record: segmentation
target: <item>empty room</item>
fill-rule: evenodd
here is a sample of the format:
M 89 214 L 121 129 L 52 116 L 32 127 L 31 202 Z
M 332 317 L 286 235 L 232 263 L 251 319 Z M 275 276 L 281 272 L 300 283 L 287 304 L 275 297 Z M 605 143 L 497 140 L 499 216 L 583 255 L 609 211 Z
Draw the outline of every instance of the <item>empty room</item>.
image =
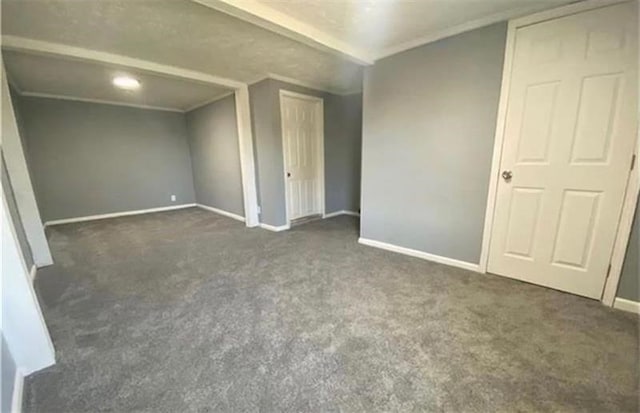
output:
M 2 325 L 0 412 L 4 413 L 167 412 L 396 412 L 419 411 L 472 412 L 640 412 L 640 273 L 639 216 L 638 0 L 371 1 L 367 0 L 1 0 Z

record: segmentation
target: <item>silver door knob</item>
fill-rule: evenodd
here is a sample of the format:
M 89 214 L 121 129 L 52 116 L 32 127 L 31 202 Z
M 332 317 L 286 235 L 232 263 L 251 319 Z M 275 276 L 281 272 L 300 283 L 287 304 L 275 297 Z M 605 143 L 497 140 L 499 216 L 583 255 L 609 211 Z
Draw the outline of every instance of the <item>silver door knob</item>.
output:
M 513 175 L 512 171 L 508 170 L 504 170 L 501 175 L 503 179 L 507 182 L 508 182 L 512 179 Z

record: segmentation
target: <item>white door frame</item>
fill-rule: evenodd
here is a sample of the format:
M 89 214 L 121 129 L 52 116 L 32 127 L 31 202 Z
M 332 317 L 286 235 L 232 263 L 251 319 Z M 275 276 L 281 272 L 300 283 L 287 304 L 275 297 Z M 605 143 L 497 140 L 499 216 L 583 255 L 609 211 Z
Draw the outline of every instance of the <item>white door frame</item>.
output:
M 283 123 L 283 97 L 289 97 L 307 100 L 316 103 L 316 114 L 319 119 L 317 134 L 318 134 L 318 142 L 319 147 L 317 153 L 317 171 L 319 182 L 317 195 L 319 198 L 321 206 L 321 214 L 324 219 L 325 215 L 325 184 L 324 171 L 325 167 L 324 148 L 324 99 L 319 97 L 298 93 L 283 89 L 279 89 L 279 102 L 283 161 L 283 177 L 285 184 L 285 212 L 287 225 L 291 224 L 289 206 L 289 194 L 288 187 L 286 183 L 287 177 L 287 171 L 285 147 L 284 131 L 282 127 Z
M 629 0 L 588 0 L 581 2 L 515 19 L 509 21 L 507 35 L 499 104 L 494 143 L 494 147 L 482 242 L 480 261 L 480 272 L 487 273 L 489 254 L 496 202 L 497 191 L 504 140 L 504 134 L 513 60 L 515 48 L 516 32 L 518 28 L 586 11 L 626 2 Z M 637 166 L 630 172 L 622 212 L 619 223 L 610 265 L 611 265 L 601 300 L 606 306 L 613 306 L 627 245 L 631 231 L 631 227 L 640 188 L 640 170 Z M 636 137 L 635 156 L 640 152 L 640 137 Z
M 259 225 L 256 180 L 249 98 L 248 85 L 238 81 L 191 70 L 110 53 L 97 51 L 61 44 L 8 35 L 2 37 L 3 48 L 14 50 L 43 54 L 64 56 L 86 61 L 120 65 L 148 72 L 161 74 L 229 88 L 235 93 L 236 117 L 237 124 L 245 219 L 246 227 L 254 227 Z

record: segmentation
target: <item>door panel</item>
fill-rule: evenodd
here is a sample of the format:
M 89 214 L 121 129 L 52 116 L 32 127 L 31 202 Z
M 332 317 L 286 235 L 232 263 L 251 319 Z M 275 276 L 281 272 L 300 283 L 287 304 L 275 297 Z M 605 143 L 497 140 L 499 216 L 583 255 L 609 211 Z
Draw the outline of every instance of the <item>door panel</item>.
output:
M 536 231 L 539 225 L 541 206 L 543 191 L 541 188 L 514 188 L 511 195 L 511 203 L 508 226 L 505 253 L 510 255 L 528 259 L 532 259 L 533 248 L 536 236 Z
M 318 161 L 322 140 L 320 135 L 322 118 L 320 109 L 321 101 L 286 95 L 281 95 L 281 108 L 284 158 L 285 164 L 285 178 L 288 219 L 293 220 L 307 216 L 322 213 L 320 177 L 321 166 Z
M 501 171 L 511 171 L 512 179 L 499 179 L 488 266 L 490 272 L 598 299 L 603 289 L 623 200 L 636 138 L 637 90 L 637 4 L 633 2 L 606 7 L 524 27 L 517 30 L 504 134 Z

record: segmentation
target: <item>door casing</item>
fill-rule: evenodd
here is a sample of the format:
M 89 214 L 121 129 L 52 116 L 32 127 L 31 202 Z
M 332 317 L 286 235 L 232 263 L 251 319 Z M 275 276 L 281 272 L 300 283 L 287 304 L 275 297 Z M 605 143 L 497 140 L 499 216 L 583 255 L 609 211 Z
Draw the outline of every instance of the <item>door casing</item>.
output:
M 480 259 L 480 271 L 486 273 L 488 268 L 489 250 L 493 226 L 501 162 L 511 77 L 515 48 L 516 33 L 518 28 L 595 9 L 628 2 L 628 0 L 588 0 L 582 2 L 538 13 L 509 21 L 505 51 L 501 89 L 496 126 L 492 163 Z M 613 306 L 631 230 L 633 218 L 640 190 L 640 169 L 637 165 L 640 148 L 640 138 L 637 134 L 635 148 L 636 166 L 629 171 L 625 196 L 617 233 L 612 254 L 610 268 L 601 299 L 604 305 Z
M 325 203 L 325 186 L 324 171 L 325 167 L 324 150 L 324 100 L 318 97 L 294 92 L 282 89 L 279 91 L 280 111 L 280 121 L 282 126 L 284 121 L 283 114 L 283 98 L 289 97 L 311 101 L 315 104 L 316 115 L 320 121 L 318 122 L 316 134 L 317 134 L 317 143 L 318 147 L 317 154 L 317 169 L 316 173 L 318 178 L 318 191 L 317 195 L 321 208 L 320 212 L 323 218 L 326 216 Z M 281 130 L 283 165 L 283 177 L 285 184 L 285 206 L 286 222 L 287 226 L 291 225 L 289 206 L 289 191 L 286 183 L 287 177 L 286 152 L 286 144 L 283 130 Z

